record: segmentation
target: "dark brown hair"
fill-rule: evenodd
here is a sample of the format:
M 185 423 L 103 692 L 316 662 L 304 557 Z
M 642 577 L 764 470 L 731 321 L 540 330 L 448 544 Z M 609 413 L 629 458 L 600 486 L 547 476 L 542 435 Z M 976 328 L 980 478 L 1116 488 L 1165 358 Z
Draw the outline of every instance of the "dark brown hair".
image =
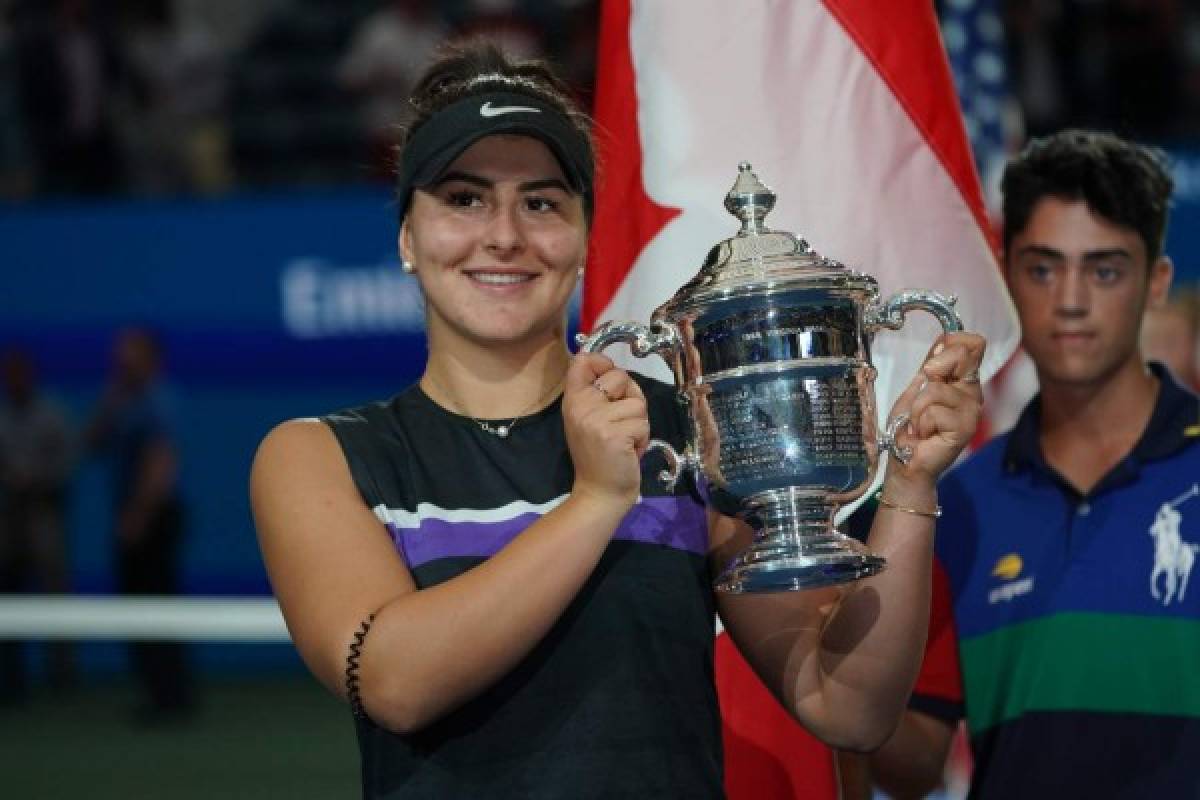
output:
M 1115 224 L 1135 230 L 1144 243 L 1150 265 L 1162 254 L 1174 182 L 1168 170 L 1166 157 L 1163 151 L 1124 140 L 1110 133 L 1071 129 L 1032 141 L 1006 168 L 1002 182 L 1005 252 L 1009 250 L 1012 241 L 1028 224 L 1038 202 L 1046 196 L 1085 202 L 1091 211 Z

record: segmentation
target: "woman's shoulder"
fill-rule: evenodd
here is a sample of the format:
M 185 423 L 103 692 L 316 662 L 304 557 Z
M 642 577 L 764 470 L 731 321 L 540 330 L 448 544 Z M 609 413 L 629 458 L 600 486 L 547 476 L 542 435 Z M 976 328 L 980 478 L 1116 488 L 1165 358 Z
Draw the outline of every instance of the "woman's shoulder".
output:
M 386 400 L 375 400 L 339 409 L 322 415 L 317 419 L 331 429 L 337 437 L 345 443 L 345 439 L 362 437 L 394 439 L 408 427 L 421 424 L 420 417 L 427 412 L 423 394 L 414 386 L 406 389 Z
M 341 438 L 343 432 L 350 434 L 355 432 L 364 433 L 373 430 L 377 431 L 390 427 L 392 415 L 391 410 L 392 401 L 379 400 L 339 409 L 326 413 L 315 419 L 332 430 Z
M 267 433 L 256 450 L 250 473 L 252 495 L 263 493 L 275 493 L 285 489 L 298 479 L 314 477 L 328 478 L 336 476 L 338 467 L 344 462 L 337 442 L 330 429 L 317 418 L 294 418 L 280 423 Z
M 347 407 L 315 417 L 292 419 L 277 425 L 264 439 L 256 456 L 253 474 L 269 479 L 297 471 L 339 478 L 348 473 L 369 508 L 384 500 L 382 476 L 394 475 L 396 464 L 402 463 L 412 454 L 409 431 L 423 424 L 412 417 L 421 413 L 420 399 L 408 389 L 387 400 L 378 400 Z
M 285 460 L 319 464 L 325 462 L 355 461 L 351 454 L 366 457 L 372 451 L 405 438 L 401 433 L 407 406 L 412 405 L 411 388 L 385 400 L 377 400 L 343 408 L 314 417 L 293 418 L 277 424 L 265 437 L 259 447 L 259 461 L 263 454 L 281 453 Z
M 398 418 L 402 418 L 419 406 L 416 386 L 412 386 L 387 399 L 377 399 L 342 408 L 322 414 L 318 419 L 328 424 L 333 423 L 366 426 L 384 426 Z

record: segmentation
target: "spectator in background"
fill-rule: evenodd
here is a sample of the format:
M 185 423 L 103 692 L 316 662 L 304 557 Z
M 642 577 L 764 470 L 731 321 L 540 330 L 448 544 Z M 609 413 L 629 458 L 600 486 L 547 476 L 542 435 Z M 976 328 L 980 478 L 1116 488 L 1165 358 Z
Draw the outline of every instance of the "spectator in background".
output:
M 123 172 L 112 121 L 112 100 L 122 73 L 117 45 L 95 5 L 87 0 L 56 0 L 49 15 L 39 14 L 17 44 L 20 91 L 29 140 L 36 162 L 41 190 L 52 193 L 106 193 L 122 187 Z
M 23 113 L 19 97 L 17 39 L 15 32 L 18 16 L 17 11 L 10 5 L 0 2 L 0 199 L 17 199 L 26 197 L 33 192 L 33 177 Z
M 598 37 L 598 8 L 586 0 L 558 0 L 558 24 L 548 40 L 550 58 L 561 66 L 561 70 L 567 83 L 578 95 L 579 102 L 586 108 L 592 108 Z
M 1193 390 L 1200 388 L 1197 372 L 1197 338 L 1200 333 L 1200 295 L 1194 287 L 1172 293 L 1170 301 L 1160 307 L 1148 309 L 1142 324 L 1141 342 L 1143 351 L 1147 359 L 1161 362 L 1181 384 Z
M 391 181 L 395 170 L 395 151 L 400 139 L 400 128 L 410 120 L 412 112 L 408 99 L 416 79 L 428 64 L 446 33 L 429 0 L 391 0 L 362 22 L 355 33 L 338 69 L 339 80 L 344 87 L 362 97 L 362 116 L 369 150 L 372 173 L 377 178 Z
M 1029 135 L 1042 136 L 1070 124 L 1117 129 L 1159 141 L 1194 128 L 1195 95 L 1188 96 L 1186 81 L 1189 51 L 1198 49 L 1189 39 L 1187 7 L 1196 5 L 1175 0 L 1005 0 L 1004 10 L 1014 91 L 1021 104 Z
M 1060 127 L 1063 116 L 1069 112 L 1067 105 L 1069 98 L 1064 83 L 1067 77 L 1062 52 L 1056 44 L 1064 34 L 1062 20 L 1064 12 L 1059 4 L 1024 0 L 1009 0 L 1004 6 L 1008 48 L 1008 62 L 1012 77 L 1012 88 L 1020 103 L 1025 126 L 1030 134 L 1037 135 Z
M 1111 105 L 1110 114 L 1114 124 L 1127 128 L 1134 120 L 1140 135 L 1158 140 L 1178 133 L 1179 108 L 1184 98 L 1182 79 L 1184 74 L 1183 43 L 1180 35 L 1184 29 L 1183 5 L 1177 0 L 1110 0 L 1105 3 L 1092 5 L 1104 9 L 1106 17 L 1108 54 L 1104 97 Z
M 456 26 L 457 35 L 464 37 L 484 37 L 495 44 L 510 57 L 518 59 L 532 59 L 544 57 L 545 51 L 541 28 L 522 8 L 518 0 L 467 0 L 465 13 Z
M 126 137 L 132 148 L 130 163 L 134 188 L 154 192 L 189 190 L 204 193 L 223 191 L 232 184 L 226 106 L 228 82 L 227 55 L 195 13 L 183 13 L 169 0 L 156 0 L 141 4 L 141 11 L 131 22 L 125 42 L 131 82 L 137 100 L 134 118 L 127 125 Z
M 179 592 L 179 554 L 183 536 L 184 511 L 179 489 L 179 456 L 175 438 L 173 403 L 161 377 L 162 363 L 161 345 L 155 335 L 146 329 L 132 328 L 119 332 L 114 345 L 111 381 L 86 434 L 90 447 L 109 453 L 113 466 L 116 555 L 119 592 L 131 595 L 170 595 Z M 192 688 L 182 642 L 133 642 L 130 647 L 131 663 L 145 691 L 145 705 L 138 709 L 136 720 L 145 723 L 169 722 L 185 717 L 193 708 Z
M 897 798 L 922 796 L 937 784 L 963 700 L 975 763 L 970 796 L 980 798 L 1193 797 L 1200 782 L 1200 768 L 1191 754 L 1200 750 L 1200 697 L 1193 688 L 1200 661 L 1200 590 L 1187 584 L 1200 543 L 1200 454 L 1197 398 L 1158 364 L 1147 364 L 1138 345 L 1144 311 L 1166 300 L 1173 267 L 1162 251 L 1173 181 L 1159 152 L 1105 134 L 1069 130 L 1032 143 L 1007 169 L 1003 180 L 1005 272 L 1022 327 L 1024 347 L 1037 369 L 1041 392 L 1026 408 L 1011 433 L 995 439 L 943 478 L 930 638 L 950 645 L 929 651 L 909 709 L 892 738 L 870 758 L 878 783 Z
M 66 491 L 72 459 L 71 433 L 67 416 L 59 405 L 38 391 L 33 365 L 27 354 L 14 349 L 0 357 L 0 378 L 3 382 L 3 395 L 0 399 L 0 592 L 38 591 L 61 594 L 69 590 L 67 554 L 64 530 Z M 0 704 L 23 702 L 29 690 L 21 643 L 0 641 Z M 68 644 L 55 642 L 48 650 L 48 672 L 51 686 L 60 688 L 73 682 L 73 658 Z

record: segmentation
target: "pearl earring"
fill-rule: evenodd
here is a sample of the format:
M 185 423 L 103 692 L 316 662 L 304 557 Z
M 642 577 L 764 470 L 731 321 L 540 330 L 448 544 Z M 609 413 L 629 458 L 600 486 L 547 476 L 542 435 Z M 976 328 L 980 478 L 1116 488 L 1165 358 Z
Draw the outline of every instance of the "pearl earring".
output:
M 415 265 L 405 260 L 401 260 L 401 265 L 402 271 L 407 274 L 413 274 L 416 270 Z

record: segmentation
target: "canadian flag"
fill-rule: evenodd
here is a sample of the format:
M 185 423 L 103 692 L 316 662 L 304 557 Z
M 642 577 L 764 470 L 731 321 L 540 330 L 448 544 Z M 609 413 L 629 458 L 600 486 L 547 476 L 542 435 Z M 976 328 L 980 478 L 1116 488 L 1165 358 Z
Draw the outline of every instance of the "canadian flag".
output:
M 648 320 L 651 312 L 697 271 L 709 247 L 738 230 L 722 203 L 741 161 L 748 161 L 779 197 L 766 225 L 804 237 L 817 251 L 877 278 L 884 297 L 902 288 L 919 287 L 956 295 L 964 325 L 989 339 L 982 373 L 986 379 L 1007 360 L 1019 336 L 1015 317 L 996 262 L 994 243 L 933 9 L 927 0 L 603 0 L 595 108 L 600 180 L 581 318 L 585 330 L 606 319 Z M 836 796 L 832 757 L 783 715 L 727 641 L 718 641 L 717 671 L 726 733 L 727 787 L 730 797 Z M 881 415 L 910 379 L 940 329 L 928 315 L 910 314 L 902 332 L 881 331 L 872 346 Z M 669 378 L 661 361 L 649 359 L 625 365 Z

